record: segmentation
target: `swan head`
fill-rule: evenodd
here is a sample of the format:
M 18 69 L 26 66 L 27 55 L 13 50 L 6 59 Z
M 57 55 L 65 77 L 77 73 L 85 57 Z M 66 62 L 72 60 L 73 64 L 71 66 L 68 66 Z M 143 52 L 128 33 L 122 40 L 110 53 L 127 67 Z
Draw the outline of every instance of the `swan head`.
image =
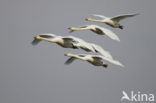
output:
M 72 30 L 74 28 L 70 27 L 68 29 Z
M 88 17 L 84 20 L 88 21 L 91 21 L 91 18 Z
M 35 36 L 35 39 L 39 39 L 40 36 L 36 35 L 38 36 Z
M 65 56 L 69 56 L 69 53 L 66 53 Z

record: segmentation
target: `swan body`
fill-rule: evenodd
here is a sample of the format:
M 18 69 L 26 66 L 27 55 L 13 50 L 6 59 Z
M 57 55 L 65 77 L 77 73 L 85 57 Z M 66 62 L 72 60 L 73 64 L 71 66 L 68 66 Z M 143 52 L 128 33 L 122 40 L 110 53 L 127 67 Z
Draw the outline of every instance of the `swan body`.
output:
M 108 17 L 101 15 L 93 14 L 93 16 L 99 17 L 103 19 L 100 20 L 89 18 L 84 19 L 87 21 L 99 22 L 104 23 L 114 28 L 118 28 L 123 29 L 123 25 L 121 25 L 120 26 L 119 21 L 124 19 L 127 18 L 132 17 L 138 15 L 138 13 L 134 14 L 126 14 L 113 17 Z
M 32 40 L 32 45 L 36 45 L 41 41 L 43 40 L 46 41 L 53 43 L 55 43 L 61 46 L 62 47 L 67 48 L 71 48 L 76 49 L 80 48 L 88 52 L 96 52 L 96 50 L 91 46 L 93 45 L 91 45 L 87 42 L 79 38 L 72 36 L 56 36 L 55 34 L 46 33 L 39 35 L 35 36 L 33 42 Z
M 66 53 L 65 56 L 69 56 L 70 57 L 65 63 L 65 64 L 69 64 L 73 62 L 74 60 L 79 59 L 84 61 L 88 61 L 90 63 L 95 66 L 101 66 L 106 67 L 109 65 L 105 63 L 104 64 L 104 60 L 105 60 L 116 65 L 118 65 L 124 67 L 120 62 L 106 57 L 99 55 L 90 55 L 86 54 L 88 55 L 84 54 L 76 54 Z
M 46 41 L 50 42 L 55 43 L 61 46 L 61 47 L 68 48 L 78 49 L 79 48 L 83 49 L 83 50 L 88 52 L 92 52 L 96 53 L 97 52 L 106 57 L 109 58 L 113 59 L 112 55 L 107 51 L 105 50 L 100 46 L 99 45 L 87 42 L 79 38 L 72 36 L 56 36 L 55 34 L 45 33 L 40 35 L 35 36 L 33 42 L 32 40 L 32 45 L 36 45 L 41 41 L 43 40 Z
M 118 41 L 120 41 L 119 37 L 114 33 L 111 31 L 105 28 L 101 27 L 97 25 L 87 25 L 78 27 L 73 27 L 67 28 L 71 30 L 70 32 L 76 31 L 89 30 L 90 30 L 95 33 L 99 35 L 106 35 L 112 39 Z
M 36 45 L 37 44 L 42 40 L 50 42 L 55 43 L 61 46 L 62 47 L 67 48 L 71 48 L 75 49 L 78 47 L 75 47 L 72 43 L 74 40 L 73 39 L 68 37 L 57 36 L 54 34 L 47 33 L 43 34 L 35 36 L 34 40 L 32 41 L 32 45 Z

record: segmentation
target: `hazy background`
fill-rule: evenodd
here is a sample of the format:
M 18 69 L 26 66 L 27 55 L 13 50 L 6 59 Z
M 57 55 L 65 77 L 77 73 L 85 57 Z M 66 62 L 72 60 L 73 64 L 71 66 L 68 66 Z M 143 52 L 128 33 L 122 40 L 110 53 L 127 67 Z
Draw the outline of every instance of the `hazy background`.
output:
M 155 83 L 156 75 L 156 53 L 156 33 L 156 11 L 155 0 L 1 0 L 0 3 L 0 74 L 0 102 L 3 103 L 121 103 L 120 99 L 122 95 L 123 90 L 128 93 L 132 90 L 135 92 L 139 91 L 142 93 L 156 93 L 156 81 Z M 125 66 L 125 69 L 110 63 L 108 68 L 96 67 L 86 62 L 77 60 L 70 65 L 64 65 L 64 63 L 68 58 L 63 55 L 68 52 L 75 53 L 87 53 L 81 50 L 64 49 L 55 44 L 43 42 L 36 46 L 30 45 L 34 35 L 41 33 L 53 33 L 59 35 L 73 35 L 84 39 L 84 40 L 99 44 L 105 49 L 111 52 L 114 58 L 122 62 Z M 120 23 L 126 27 L 122 30 L 118 29 L 114 29 L 104 24 L 89 22 L 83 20 L 91 14 L 99 14 L 107 16 L 114 16 L 125 13 L 141 13 L 138 16 L 124 20 Z M 85 25 L 86 24 L 97 24 L 111 30 L 117 34 L 122 41 L 119 43 L 112 40 L 106 36 L 100 36 L 96 35 L 90 31 L 80 31 L 69 33 L 68 27 L 73 26 Z

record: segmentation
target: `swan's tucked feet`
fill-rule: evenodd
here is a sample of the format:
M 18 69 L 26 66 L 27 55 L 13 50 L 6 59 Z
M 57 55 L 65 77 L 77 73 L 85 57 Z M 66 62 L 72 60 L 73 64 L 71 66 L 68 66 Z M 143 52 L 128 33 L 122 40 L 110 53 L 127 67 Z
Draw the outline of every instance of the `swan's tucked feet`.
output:
M 107 68 L 108 66 L 108 64 L 104 64 L 103 67 Z
M 125 27 L 121 25 L 120 24 L 119 28 L 122 29 Z
M 99 51 L 95 50 L 96 53 L 99 53 L 97 52 Z

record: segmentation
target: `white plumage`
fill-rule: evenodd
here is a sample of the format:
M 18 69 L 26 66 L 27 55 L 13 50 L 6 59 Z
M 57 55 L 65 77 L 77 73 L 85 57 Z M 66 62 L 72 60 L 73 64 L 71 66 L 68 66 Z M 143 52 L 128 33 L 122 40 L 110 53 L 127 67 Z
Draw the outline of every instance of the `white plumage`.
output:
M 76 31 L 89 30 L 90 30 L 95 33 L 99 35 L 106 35 L 112 39 L 118 41 L 120 41 L 119 37 L 114 33 L 110 30 L 99 26 L 97 25 L 87 25 L 78 27 L 73 27 L 67 28 L 71 30 L 70 32 Z
M 67 48 L 71 48 L 76 49 L 80 48 L 88 52 L 95 52 L 93 53 L 97 52 L 104 56 L 108 58 L 113 58 L 111 54 L 107 51 L 105 50 L 100 46 L 96 44 L 87 42 L 77 37 L 71 36 L 58 36 L 54 34 L 46 33 L 43 34 L 35 36 L 34 40 L 32 42 L 33 45 L 36 45 L 42 40 L 54 43 L 56 43 L 62 47 Z
M 126 14 L 113 17 L 108 17 L 101 15 L 93 14 L 93 16 L 99 17 L 103 19 L 98 20 L 100 19 L 96 20 L 98 19 L 86 18 L 86 21 L 91 21 L 104 23 L 114 28 L 118 28 L 123 29 L 123 25 L 121 25 L 120 26 L 119 21 L 124 19 L 127 18 L 132 17 L 138 15 L 138 13 L 134 14 Z
M 73 62 L 75 59 L 79 59 L 85 61 L 87 61 L 92 64 L 96 66 L 101 66 L 106 67 L 109 65 L 105 63 L 104 64 L 104 60 L 116 65 L 118 65 L 122 67 L 124 67 L 123 64 L 122 64 L 118 61 L 114 60 L 110 58 L 105 57 L 100 55 L 96 55 L 82 54 L 76 54 L 66 53 L 65 56 L 69 56 L 70 57 L 65 63 L 65 64 L 69 64 Z

